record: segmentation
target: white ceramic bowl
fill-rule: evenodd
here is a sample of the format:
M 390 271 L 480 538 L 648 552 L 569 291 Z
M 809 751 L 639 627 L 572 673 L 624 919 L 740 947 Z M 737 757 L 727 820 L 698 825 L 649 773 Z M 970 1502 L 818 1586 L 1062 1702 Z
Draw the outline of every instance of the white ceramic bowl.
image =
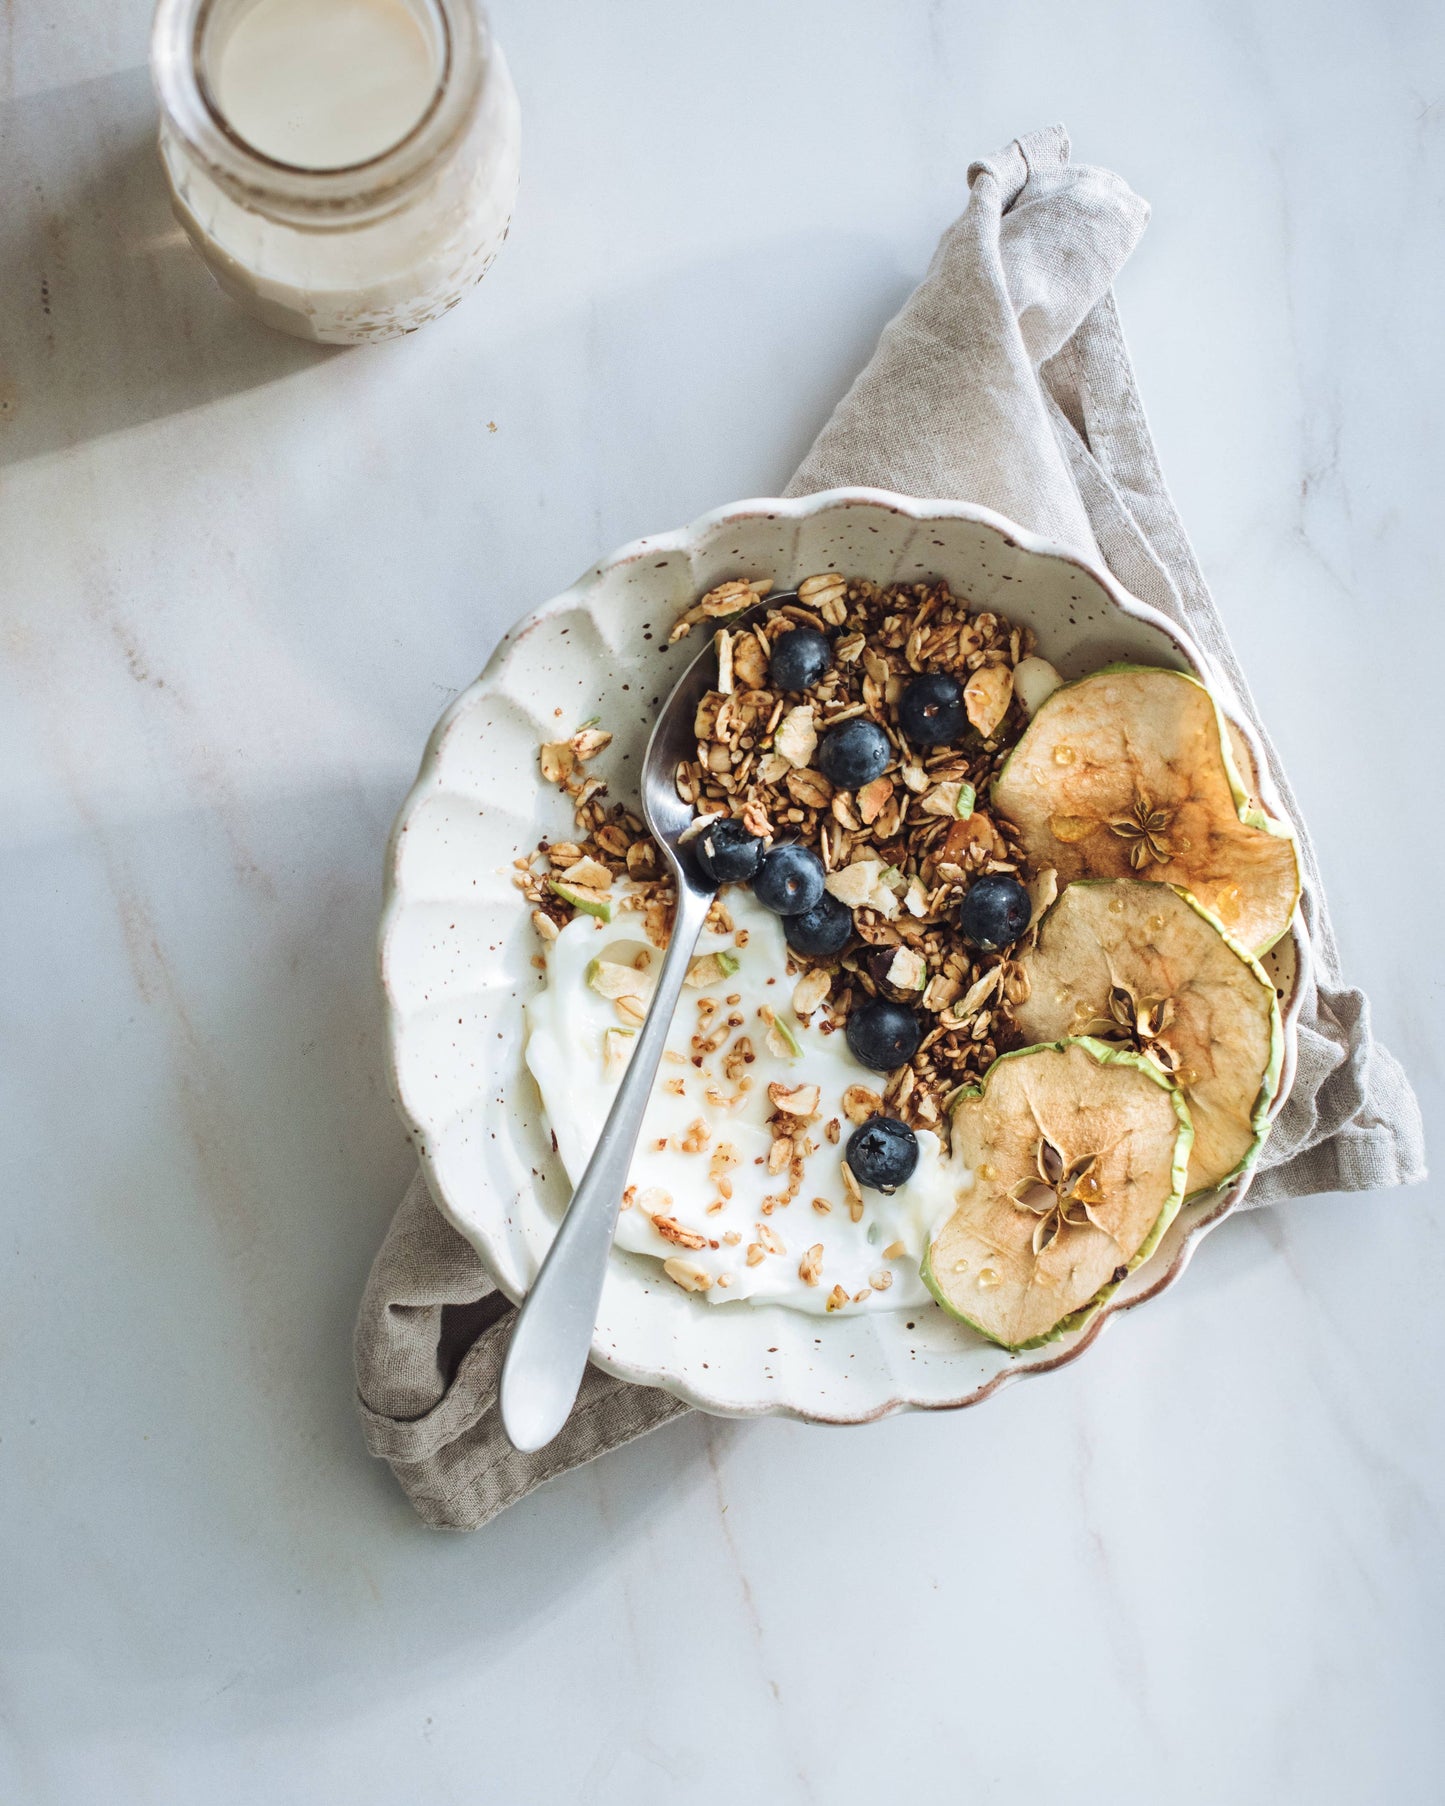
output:
M 447 710 L 434 732 L 390 843 L 381 950 L 394 1094 L 437 1201 L 512 1300 L 525 1296 L 571 1193 L 523 1060 L 523 1000 L 539 981 L 529 910 L 512 882 L 514 858 L 532 851 L 542 833 L 565 839 L 572 830 L 570 803 L 539 777 L 537 747 L 597 715 L 616 738 L 593 769 L 609 779 L 612 798 L 635 800 L 635 779 L 656 707 L 699 642 L 665 645 L 674 617 L 701 593 L 727 578 L 769 576 L 784 590 L 810 574 L 833 569 L 883 582 L 940 576 L 975 607 L 991 607 L 1036 630 L 1040 649 L 1068 678 L 1120 657 L 1199 672 L 1236 720 L 1244 718 L 1227 686 L 1177 626 L 1124 592 L 1108 574 L 983 508 L 846 488 L 799 499 L 738 502 L 679 530 L 627 545 L 506 634 L 482 676 Z M 1157 1251 L 1084 1331 L 1041 1350 L 1011 1356 L 933 1307 L 822 1319 L 778 1306 L 711 1305 L 677 1289 L 649 1259 L 614 1251 L 603 1295 L 592 1358 L 622 1378 L 659 1386 L 704 1409 L 730 1415 L 780 1413 L 836 1423 L 868 1421 L 904 1408 L 951 1408 L 978 1402 L 1016 1375 L 1053 1369 L 1077 1357 L 1115 1316 L 1170 1286 L 1200 1238 L 1236 1205 L 1244 1184 L 1186 1207 Z M 1283 996 L 1287 1043 L 1280 1099 L 1294 1073 L 1295 1021 L 1308 948 L 1299 929 L 1267 961 Z

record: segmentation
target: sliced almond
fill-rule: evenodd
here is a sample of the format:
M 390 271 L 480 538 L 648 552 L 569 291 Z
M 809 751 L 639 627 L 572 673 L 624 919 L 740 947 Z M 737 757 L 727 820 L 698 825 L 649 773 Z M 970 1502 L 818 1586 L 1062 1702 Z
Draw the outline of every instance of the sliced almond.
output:
M 827 808 L 833 797 L 833 786 L 821 773 L 812 768 L 802 769 L 788 769 L 784 781 L 789 797 L 806 807 Z
M 1013 694 L 1013 673 L 1006 665 L 985 665 L 973 673 L 965 687 L 964 694 L 965 707 L 970 723 L 986 739 L 992 736 L 1003 721 Z
M 672 1216 L 655 1213 L 651 1218 L 653 1226 L 659 1235 L 678 1246 L 694 1250 L 705 1248 L 708 1238 L 700 1233 L 685 1227 Z
M 829 994 L 833 977 L 826 969 L 816 968 L 804 974 L 795 987 L 792 996 L 792 1008 L 799 1017 L 806 1017 L 819 1007 Z
M 565 741 L 542 744 L 539 750 L 539 760 L 542 776 L 547 782 L 559 785 L 564 783 L 571 775 L 575 767 L 575 757 L 571 744 Z
M 1057 898 L 1059 889 L 1057 870 L 1052 867 L 1045 867 L 1034 876 L 1026 886 L 1031 901 L 1030 929 L 1036 924 Z
M 807 1118 L 816 1114 L 820 1099 L 820 1087 L 816 1084 L 805 1084 L 789 1087 L 775 1081 L 769 1083 L 768 1090 L 769 1099 L 776 1111 L 797 1118 Z
M 704 1292 L 710 1288 L 713 1282 L 712 1276 L 695 1263 L 678 1257 L 673 1257 L 663 1261 L 663 1272 L 684 1290 L 692 1292 Z
M 982 1007 L 993 995 L 1002 981 L 1004 970 L 1003 965 L 997 965 L 984 973 L 969 987 L 954 1013 L 961 1018 L 969 1017 Z
M 880 1095 L 865 1086 L 855 1084 L 846 1088 L 842 1097 L 843 1110 L 849 1121 L 855 1124 L 860 1124 L 881 1111 L 883 1101 Z
M 587 727 L 579 731 L 571 740 L 570 747 L 576 759 L 581 762 L 586 762 L 597 756 L 611 743 L 613 736 L 611 732 L 594 727 Z

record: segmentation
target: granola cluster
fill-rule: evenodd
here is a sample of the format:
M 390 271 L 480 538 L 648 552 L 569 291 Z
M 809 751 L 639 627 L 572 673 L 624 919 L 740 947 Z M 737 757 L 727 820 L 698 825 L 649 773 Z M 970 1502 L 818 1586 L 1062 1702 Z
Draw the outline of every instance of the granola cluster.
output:
M 798 842 L 817 851 L 827 872 L 827 889 L 852 910 L 856 938 L 839 957 L 818 962 L 790 953 L 794 1011 L 826 1033 L 841 1031 L 853 1006 L 877 994 L 918 1007 L 931 1019 L 914 1059 L 887 1077 L 881 1107 L 912 1125 L 947 1135 L 947 1101 L 960 1086 L 976 1082 L 999 1052 L 1017 1043 L 1011 1009 L 1027 996 L 1027 977 L 1011 953 L 979 953 L 964 942 L 956 924 L 958 907 L 971 882 L 986 872 L 1012 873 L 1030 888 L 1035 922 L 1053 895 L 1053 872 L 1031 873 L 1012 830 L 980 801 L 1027 722 L 1014 690 L 1014 670 L 1033 650 L 1033 635 L 993 612 L 974 613 L 940 581 L 883 586 L 831 572 L 809 577 L 758 624 L 734 631 L 725 622 L 767 595 L 767 581 L 729 582 L 708 593 L 679 619 L 673 641 L 700 624 L 715 623 L 718 681 L 697 707 L 697 755 L 678 766 L 676 787 L 703 823 L 730 814 L 758 837 Z M 543 866 L 519 860 L 518 882 L 533 903 L 537 931 L 549 940 L 578 907 L 596 912 L 617 879 L 630 879 L 621 906 L 641 911 L 649 940 L 665 946 L 674 898 L 659 854 L 634 813 L 602 802 L 603 787 L 585 768 L 610 737 L 590 725 L 569 740 L 542 747 L 542 772 L 574 798 L 578 840 L 542 845 Z M 924 671 L 948 671 L 961 682 L 970 726 L 963 743 L 936 750 L 912 747 L 898 723 L 897 704 L 909 679 Z M 896 756 L 882 775 L 855 791 L 835 789 L 813 761 L 822 734 L 853 717 L 867 717 L 887 732 Z M 769 688 L 770 647 L 778 635 L 800 625 L 816 628 L 832 638 L 833 666 L 803 699 Z

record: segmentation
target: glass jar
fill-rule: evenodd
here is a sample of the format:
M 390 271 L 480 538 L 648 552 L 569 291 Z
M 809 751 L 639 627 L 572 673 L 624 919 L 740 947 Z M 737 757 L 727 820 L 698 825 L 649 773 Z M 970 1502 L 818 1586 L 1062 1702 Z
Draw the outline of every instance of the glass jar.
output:
M 272 28 L 312 27 L 310 50 L 349 56 L 374 54 L 392 85 L 400 60 L 378 39 L 363 51 L 331 35 L 336 21 L 367 24 L 360 12 L 346 19 L 343 0 L 159 0 L 152 35 L 152 67 L 161 107 L 160 147 L 176 214 L 222 289 L 246 310 L 275 328 L 320 342 L 347 344 L 409 333 L 448 310 L 485 274 L 507 234 L 520 168 L 520 111 L 510 74 L 477 0 L 370 0 L 371 24 L 420 36 L 404 45 L 415 104 L 393 92 L 391 115 L 369 90 L 352 120 L 361 127 L 317 139 L 312 101 L 306 82 L 325 88 L 324 65 L 303 59 L 290 69 L 292 114 L 281 116 Z M 257 100 L 269 103 L 278 120 L 269 140 L 253 119 Z M 365 134 L 402 130 L 396 141 L 374 149 Z M 222 103 L 229 91 L 232 111 L 264 149 L 244 137 Z M 247 66 L 256 78 L 247 97 L 242 83 Z

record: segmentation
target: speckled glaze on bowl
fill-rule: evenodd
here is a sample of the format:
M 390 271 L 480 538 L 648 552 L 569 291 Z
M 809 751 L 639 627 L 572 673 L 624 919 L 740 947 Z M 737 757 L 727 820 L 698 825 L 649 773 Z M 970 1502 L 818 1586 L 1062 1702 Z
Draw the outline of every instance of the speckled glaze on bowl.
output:
M 1238 721 L 1229 687 L 1178 628 L 1076 556 L 981 508 L 846 488 L 799 499 L 737 502 L 682 529 L 630 544 L 517 625 L 502 641 L 486 670 L 438 722 L 390 842 L 381 947 L 394 1093 L 438 1203 L 513 1301 L 525 1296 L 571 1194 L 523 1058 L 523 1000 L 539 981 L 528 909 L 512 883 L 513 859 L 531 852 L 542 833 L 565 839 L 572 831 L 571 804 L 539 777 L 536 747 L 597 715 L 616 737 L 595 767 L 616 799 L 636 800 L 636 778 L 655 709 L 700 642 L 665 646 L 671 621 L 697 595 L 727 578 L 772 576 L 780 590 L 830 568 L 884 582 L 941 576 L 976 608 L 992 607 L 1035 629 L 1040 651 L 1070 678 L 1119 658 L 1199 672 Z M 1235 1207 L 1249 1179 L 1183 1209 L 1158 1250 L 1081 1333 L 1041 1350 L 1009 1355 L 948 1318 L 937 1306 L 821 1318 L 778 1306 L 710 1305 L 674 1287 L 651 1260 L 614 1251 L 604 1290 L 592 1358 L 609 1371 L 724 1415 L 784 1414 L 831 1423 L 866 1422 L 905 1408 L 956 1408 L 980 1401 L 1020 1374 L 1046 1372 L 1078 1357 L 1115 1317 L 1174 1283 L 1201 1237 Z M 1280 1100 L 1293 1077 L 1297 1015 L 1308 949 L 1299 927 L 1266 960 L 1283 999 L 1286 1045 Z

